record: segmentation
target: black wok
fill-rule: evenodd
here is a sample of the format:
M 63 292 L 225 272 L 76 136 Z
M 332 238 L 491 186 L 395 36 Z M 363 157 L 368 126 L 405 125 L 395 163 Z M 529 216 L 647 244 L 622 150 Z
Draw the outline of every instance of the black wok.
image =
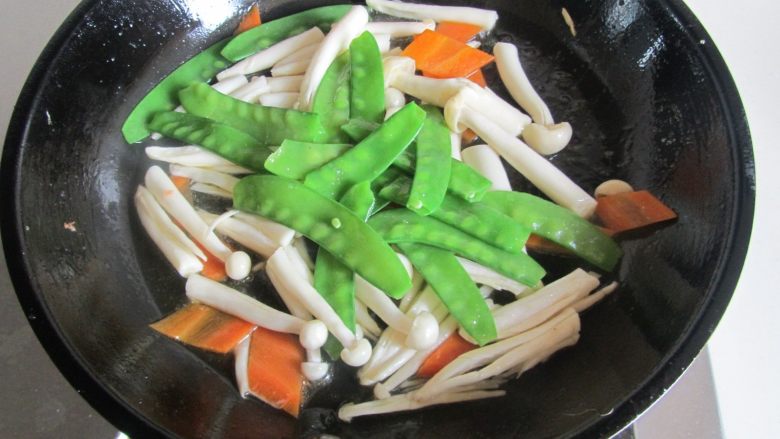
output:
M 153 333 L 147 325 L 184 303 L 183 285 L 143 233 L 132 207 L 132 193 L 148 163 L 141 147 L 125 145 L 120 134 L 121 123 L 137 101 L 168 72 L 200 50 L 229 34 L 250 1 L 148 0 L 87 0 L 70 16 L 42 54 L 24 88 L 11 121 L 2 161 L 2 236 L 12 280 L 33 328 L 59 368 L 99 412 L 133 437 L 164 435 L 188 437 L 284 437 L 325 433 L 348 437 L 514 437 L 607 436 L 627 425 L 670 387 L 704 345 L 727 305 L 742 266 L 750 233 L 755 191 L 751 143 L 743 109 L 726 67 L 705 31 L 680 0 L 538 0 L 469 2 L 499 10 L 498 38 L 517 42 L 531 78 L 559 120 L 570 120 L 576 133 L 571 147 L 553 160 L 589 192 L 604 178 L 621 178 L 658 195 L 679 213 L 679 221 L 640 240 L 627 241 L 617 276 L 623 282 L 619 292 L 584 315 L 581 341 L 509 385 L 506 398 L 429 409 L 421 412 L 360 419 L 351 424 L 336 423 L 332 410 L 341 400 L 357 397 L 355 382 L 345 376 L 326 392 L 319 392 L 297 422 L 255 400 L 240 399 L 232 379 L 232 359 L 197 352 Z M 265 20 L 327 2 L 275 0 L 260 2 Z M 560 16 L 565 6 L 576 24 L 577 36 L 573 37 Z M 518 176 L 516 188 L 528 188 Z

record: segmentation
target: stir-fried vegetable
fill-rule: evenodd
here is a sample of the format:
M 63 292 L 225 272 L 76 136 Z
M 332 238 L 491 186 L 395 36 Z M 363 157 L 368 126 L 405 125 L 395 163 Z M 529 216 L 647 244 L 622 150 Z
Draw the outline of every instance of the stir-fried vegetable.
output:
M 368 30 L 353 40 L 349 46 L 349 55 L 351 63 L 350 92 L 350 118 L 359 119 L 371 122 L 380 123 L 384 120 L 385 108 L 382 58 L 374 36 Z
M 224 354 L 229 352 L 243 339 L 255 329 L 254 325 L 205 305 L 192 303 L 151 325 L 153 329 L 171 338 L 199 348 Z

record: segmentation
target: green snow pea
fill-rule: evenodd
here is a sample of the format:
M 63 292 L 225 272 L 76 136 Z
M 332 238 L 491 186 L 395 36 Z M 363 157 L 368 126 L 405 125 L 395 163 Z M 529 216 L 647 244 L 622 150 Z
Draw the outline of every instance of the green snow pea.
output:
M 355 332 L 355 307 L 354 302 L 355 298 L 354 275 L 353 271 L 325 249 L 320 247 L 315 261 L 314 278 L 314 284 L 315 288 L 331 306 L 350 330 Z M 365 221 L 374 202 L 374 197 L 369 183 L 365 182 L 352 187 L 341 200 L 341 204 Z
M 479 201 L 491 187 L 491 182 L 468 165 L 458 160 L 450 158 L 450 175 L 448 183 L 448 191 L 467 201 L 472 202 Z M 414 173 L 416 165 L 416 160 L 413 153 L 407 151 L 396 160 L 394 164 L 408 173 Z
M 370 122 L 360 119 L 351 119 L 342 125 L 340 129 L 355 142 L 359 142 L 367 137 L 381 125 L 378 123 Z
M 438 208 L 430 216 L 482 240 L 489 244 L 510 252 L 517 253 L 521 252 L 530 234 L 530 230 L 497 210 L 480 202 L 470 203 L 452 195 L 446 195 Z M 387 185 L 379 192 L 380 196 L 400 205 L 409 204 L 411 180 L 405 176 L 401 176 L 391 183 Z
M 302 142 L 286 139 L 282 143 L 265 161 L 264 165 L 265 169 L 274 174 L 280 176 L 298 180 L 304 179 L 305 175 L 339 156 L 351 147 L 351 145 L 345 144 L 321 144 Z
M 411 102 L 395 114 L 383 124 L 373 133 L 349 151 L 306 176 L 304 184 L 330 199 L 339 199 L 345 191 L 355 184 L 365 181 L 371 181 L 387 169 L 401 152 L 408 146 L 417 135 L 425 119 L 426 115 L 422 108 Z
M 427 105 L 422 107 L 427 113 L 426 120 L 416 140 L 416 164 L 413 180 L 406 204 L 407 208 L 423 215 L 428 215 L 437 210 L 445 197 L 451 172 L 451 157 L 450 132 L 444 121 L 443 114 L 435 107 Z
M 312 104 L 312 111 L 320 116 L 330 142 L 344 143 L 348 141 L 346 134 L 341 131 L 341 126 L 349 120 L 350 112 L 350 84 L 351 71 L 350 56 L 348 52 L 344 52 L 334 60 L 326 71 L 315 94 Z
M 134 143 L 142 140 L 150 134 L 150 129 L 146 126 L 155 113 L 162 111 L 173 110 L 178 104 L 178 93 L 181 89 L 193 84 L 211 80 L 217 73 L 230 65 L 229 61 L 221 56 L 220 52 L 230 40 L 223 40 L 213 45 L 178 67 L 149 91 L 135 107 L 128 116 L 122 126 L 122 133 L 127 143 Z
M 332 254 L 348 267 L 377 287 L 394 297 L 400 297 L 411 287 L 411 281 L 405 269 L 394 252 L 386 242 L 359 217 L 337 202 L 326 198 L 295 180 L 269 175 L 256 175 L 242 178 L 234 189 L 234 205 L 236 209 L 253 212 L 285 225 L 308 237 Z
M 481 346 L 492 341 L 497 338 L 497 330 L 492 314 L 479 290 L 468 274 L 451 252 L 423 244 L 399 243 L 398 247 L 409 259 L 413 265 L 430 285 L 461 327 Z
M 352 41 L 349 47 L 349 54 L 351 62 L 350 97 L 351 106 L 350 117 L 376 123 L 384 122 L 385 111 L 384 86 L 384 77 L 382 57 L 375 38 L 370 32 L 366 31 Z
M 244 32 L 236 36 L 226 45 L 221 50 L 221 55 L 231 61 L 236 62 L 289 37 L 299 34 L 315 26 L 327 33 L 332 23 L 342 18 L 350 9 L 352 5 L 333 5 L 310 9 L 281 18 L 266 22 L 261 25 Z
M 167 137 L 187 143 L 199 145 L 212 151 L 230 161 L 254 171 L 262 172 L 264 162 L 271 152 L 269 148 L 263 145 L 250 135 L 226 125 L 221 124 L 208 119 L 185 113 L 167 111 L 157 113 L 149 124 L 149 128 Z
M 180 91 L 179 95 L 182 106 L 190 113 L 199 116 L 208 118 L 245 132 L 252 136 L 264 145 L 279 145 L 286 139 L 317 143 L 325 143 L 326 135 L 319 116 L 315 114 L 280 108 L 270 107 L 247 103 L 223 94 L 215 90 L 205 83 L 197 83 Z
M 570 250 L 575 254 L 597 267 L 606 271 L 611 271 L 622 255 L 620 247 L 609 237 L 603 233 L 594 225 L 570 211 L 544 199 L 526 193 L 502 191 L 489 192 L 481 201 L 508 216 L 528 228 L 535 234 L 550 240 Z
M 418 215 L 408 209 L 395 209 L 384 211 L 372 217 L 367 223 L 389 243 L 401 243 L 408 242 L 425 244 L 451 251 L 473 261 L 488 267 L 504 275 L 528 286 L 536 286 L 545 274 L 544 269 L 525 253 L 511 253 L 488 244 L 436 219 Z

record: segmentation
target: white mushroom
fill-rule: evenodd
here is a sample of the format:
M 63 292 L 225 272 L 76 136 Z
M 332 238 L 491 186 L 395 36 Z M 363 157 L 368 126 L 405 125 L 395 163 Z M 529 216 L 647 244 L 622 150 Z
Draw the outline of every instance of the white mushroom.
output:
M 634 191 L 633 187 L 625 181 L 616 179 L 612 179 L 604 182 L 599 185 L 595 190 L 594 194 L 596 198 L 623 193 L 631 192 Z
M 204 148 L 197 146 L 167 147 L 155 146 L 149 146 L 144 149 L 146 154 L 150 159 L 187 166 L 207 168 L 218 171 L 230 174 L 246 174 L 253 173 L 253 171 L 243 168 Z
M 339 21 L 335 23 L 313 56 L 310 64 L 304 76 L 300 91 L 300 109 L 309 110 L 315 93 L 327 69 L 340 52 L 347 49 L 352 40 L 363 32 L 368 22 L 368 13 L 364 6 L 353 6 Z
M 259 96 L 259 103 L 265 106 L 283 108 L 293 108 L 298 101 L 299 93 L 295 92 L 280 92 L 276 93 L 269 93 Z
M 187 297 L 192 300 L 205 304 L 231 315 L 235 316 L 248 322 L 274 331 L 297 334 L 301 331 L 305 321 L 289 314 L 276 310 L 249 296 L 220 283 L 206 278 L 197 274 L 193 274 L 188 279 L 185 286 Z
M 201 260 L 207 259 L 204 254 L 168 216 L 157 202 L 152 194 L 143 186 L 139 186 L 134 197 L 135 206 L 142 224 L 153 241 L 176 270 L 183 278 L 203 270 L 203 264 Z
M 234 76 L 250 74 L 270 68 L 280 60 L 287 56 L 308 46 L 323 41 L 324 35 L 320 29 L 316 27 L 312 27 L 311 29 L 281 41 L 255 54 L 244 59 L 219 73 L 216 77 L 220 80 Z
M 419 34 L 426 30 L 435 30 L 435 21 L 428 19 L 427 20 L 412 22 L 369 22 L 365 29 L 373 34 L 386 34 L 393 38 L 398 38 L 411 36 Z
M 506 170 L 499 157 L 492 148 L 484 144 L 480 144 L 465 148 L 462 152 L 462 156 L 463 162 L 469 165 L 482 175 L 491 181 L 491 190 L 511 191 L 512 190 Z
M 233 190 L 239 179 L 231 175 L 213 170 L 173 164 L 168 167 L 171 175 L 189 178 L 194 182 L 209 184 L 217 187 L 227 192 L 232 194 Z
M 495 25 L 499 15 L 495 11 L 471 7 L 449 6 L 430 5 L 426 4 L 407 3 L 399 1 L 381 0 L 367 0 L 366 3 L 369 7 L 380 12 L 397 17 L 422 20 L 427 19 L 432 19 L 437 22 L 448 21 L 467 23 L 476 25 L 487 31 L 491 30 Z
M 256 103 L 259 96 L 269 91 L 269 87 L 265 76 L 258 76 L 253 78 L 248 83 L 230 93 L 230 96 L 239 100 L 250 103 Z
M 271 77 L 267 78 L 267 82 L 269 86 L 269 92 L 298 92 L 303 79 L 302 75 L 297 76 Z
M 338 414 L 339 418 L 344 421 L 349 422 L 356 417 L 414 410 L 433 405 L 447 404 L 482 399 L 504 396 L 506 392 L 502 390 L 479 390 L 477 391 L 472 391 L 453 393 L 448 393 L 423 402 L 413 399 L 411 394 L 403 394 L 392 396 L 388 398 L 360 403 L 356 404 L 350 403 L 343 406 L 339 409 Z

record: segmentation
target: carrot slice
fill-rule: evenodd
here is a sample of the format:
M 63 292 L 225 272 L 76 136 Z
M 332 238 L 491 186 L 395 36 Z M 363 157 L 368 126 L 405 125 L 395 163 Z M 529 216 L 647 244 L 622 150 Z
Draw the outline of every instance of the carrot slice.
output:
M 426 75 L 439 78 L 447 78 L 466 77 L 487 64 L 493 61 L 493 56 L 487 53 L 469 46 L 464 43 L 434 31 L 426 30 L 415 38 L 412 43 L 407 46 L 402 53 L 403 56 L 408 56 L 415 59 L 417 69 L 423 71 Z
M 199 348 L 224 354 L 230 351 L 254 329 L 254 325 L 205 305 L 192 303 L 150 326 L 155 330 L 169 337 Z
M 487 86 L 486 80 L 481 69 L 477 70 L 473 73 L 467 76 L 466 79 L 468 79 L 484 88 Z
M 180 176 L 171 176 L 171 179 L 174 184 L 180 192 L 184 193 L 185 191 L 189 189 L 190 179 L 186 177 Z
M 203 263 L 203 268 L 200 274 L 205 277 L 220 282 L 225 280 L 227 276 L 225 265 L 223 261 L 222 261 L 211 253 L 196 240 L 192 240 L 203 252 L 207 258 Z
M 293 416 L 298 417 L 302 396 L 303 378 L 301 371 L 301 365 L 304 360 L 304 352 L 295 335 L 281 333 L 258 327 L 252 334 L 250 344 L 247 371 L 249 387 L 252 393 L 263 401 L 276 408 L 282 409 Z
M 596 214 L 604 226 L 610 229 L 615 233 L 619 233 L 634 230 L 678 218 L 676 213 L 647 191 L 637 191 L 617 194 L 598 198 L 596 210 Z
M 417 372 L 417 376 L 427 378 L 431 377 L 460 355 L 477 347 L 477 346 L 465 340 L 456 332 L 449 337 L 426 358 Z
M 464 144 L 468 144 L 473 142 L 477 139 L 478 135 L 472 130 L 468 128 L 462 132 L 462 141 Z
M 528 249 L 538 253 L 565 256 L 573 256 L 573 254 L 567 249 L 552 241 L 540 236 L 533 234 L 531 234 L 525 244 Z
M 461 42 L 466 43 L 481 31 L 481 27 L 475 25 L 456 22 L 440 22 L 436 28 L 436 32 L 440 33 Z
M 236 35 L 246 31 L 261 24 L 261 18 L 258 4 L 254 4 L 249 10 L 242 19 L 238 26 L 234 32 L 234 35 Z

